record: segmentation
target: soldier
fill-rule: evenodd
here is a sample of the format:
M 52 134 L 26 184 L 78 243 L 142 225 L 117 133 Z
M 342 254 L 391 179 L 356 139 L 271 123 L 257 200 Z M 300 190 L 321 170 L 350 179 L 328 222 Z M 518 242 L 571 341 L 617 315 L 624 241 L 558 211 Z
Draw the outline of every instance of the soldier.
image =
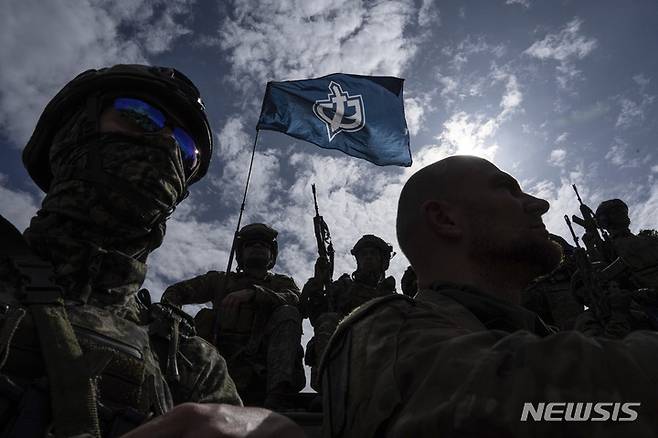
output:
M 610 302 L 614 310 L 610 316 L 611 322 L 604 324 L 596 318 L 589 308 L 579 320 L 577 328 L 587 334 L 615 337 L 622 337 L 630 331 L 641 328 L 658 330 L 658 238 L 646 232 L 635 234 L 630 231 L 630 222 L 627 205 L 621 199 L 610 199 L 602 202 L 596 210 L 595 216 L 598 224 L 607 234 L 606 239 L 611 248 L 612 259 L 608 266 L 601 266 L 600 271 L 614 271 L 616 266 L 618 272 L 609 283 L 609 290 L 604 295 L 605 300 Z
M 610 238 L 616 256 L 622 258 L 632 272 L 632 281 L 638 288 L 652 288 L 658 290 L 658 238 L 653 233 L 645 231 L 635 235 L 629 230 L 630 222 L 627 205 L 619 199 L 610 199 L 602 202 L 596 210 L 596 219 L 600 226 L 609 233 Z
M 227 360 L 229 370 L 245 403 L 279 409 L 291 408 L 295 401 L 290 397 L 304 387 L 305 379 L 302 363 L 303 351 L 301 345 L 301 319 L 298 308 L 299 300 L 299 289 L 291 277 L 269 272 L 275 265 L 278 252 L 277 231 L 262 223 L 255 223 L 244 226 L 239 232 L 235 243 L 236 249 L 237 272 L 230 274 L 226 285 L 224 272 L 212 271 L 168 287 L 163 296 L 163 301 L 179 306 L 189 304 L 213 302 L 214 311 L 209 309 L 198 313 L 195 321 L 201 335 L 211 340 L 214 317 L 219 318 L 218 349 Z
M 151 416 L 162 414 L 176 404 L 188 401 L 242 404 L 222 358 L 211 345 L 195 335 L 184 315 L 163 305 L 150 305 L 147 294 L 136 296 L 145 276 L 147 255 L 163 242 L 166 219 L 188 193 L 188 187 L 206 175 L 212 153 L 212 135 L 196 86 L 176 69 L 136 65 L 119 65 L 109 68 L 85 71 L 64 87 L 47 105 L 22 155 L 29 174 L 46 195 L 39 210 L 22 237 L 8 221 L 0 220 L 0 298 L 2 305 L 0 336 L 2 413 L 0 425 L 4 436 L 67 436 L 118 436 Z
M 658 333 L 635 331 L 623 340 L 593 339 L 573 331 L 552 333 L 536 315 L 520 306 L 522 291 L 531 280 L 554 269 L 560 260 L 560 247 L 550 240 L 540 217 L 548 210 L 548 203 L 523 192 L 515 179 L 481 157 L 453 156 L 421 169 L 407 181 L 399 198 L 397 222 L 398 242 L 417 274 L 419 291 L 413 300 L 399 293 L 370 301 L 342 321 L 328 346 L 321 368 L 323 381 L 325 437 L 340 437 L 529 436 L 655 436 L 658 424 L 654 411 L 658 398 L 654 383 L 658 377 Z
M 319 390 L 319 385 L 315 378 L 317 371 L 317 366 L 327 344 L 339 321 L 359 306 L 374 298 L 395 293 L 395 280 L 392 276 L 386 277 L 385 273 L 389 266 L 393 248 L 381 238 L 369 234 L 361 237 L 350 251 L 357 261 L 357 269 L 350 275 L 345 273 L 330 285 L 325 292 L 321 279 L 325 278 L 323 259 L 319 257 L 316 263 L 314 277 L 308 280 L 303 289 L 302 297 L 308 297 L 309 302 L 319 303 L 308 316 L 314 328 L 314 336 L 307 345 L 305 362 L 312 367 L 312 385 L 314 389 Z

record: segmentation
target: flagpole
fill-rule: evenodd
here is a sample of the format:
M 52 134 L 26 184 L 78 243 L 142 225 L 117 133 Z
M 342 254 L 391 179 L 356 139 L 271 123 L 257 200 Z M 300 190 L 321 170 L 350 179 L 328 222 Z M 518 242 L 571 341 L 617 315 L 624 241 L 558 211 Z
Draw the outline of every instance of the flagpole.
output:
M 235 245 L 240 227 L 242 218 L 246 203 L 246 199 L 252 171 L 256 147 L 258 141 L 260 129 L 256 129 L 256 133 L 252 149 L 249 168 L 244 191 L 243 198 L 240 209 L 238 220 L 232 242 L 222 288 L 216 291 L 215 298 L 213 305 L 214 315 L 212 333 L 213 344 L 217 346 L 217 337 L 220 319 L 218 309 L 216 309 L 216 305 L 218 305 L 219 293 L 227 290 L 230 274 L 235 253 Z

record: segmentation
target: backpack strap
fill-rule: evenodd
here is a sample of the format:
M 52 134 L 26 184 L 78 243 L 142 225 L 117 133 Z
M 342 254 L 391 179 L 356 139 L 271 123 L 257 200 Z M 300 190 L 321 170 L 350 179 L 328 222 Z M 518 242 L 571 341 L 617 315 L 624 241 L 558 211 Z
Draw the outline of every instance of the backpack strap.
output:
M 0 250 L 0 256 L 5 256 L 22 278 L 22 294 L 18 298 L 32 316 L 36 328 L 47 373 L 50 391 L 51 407 L 56 437 L 78 437 L 92 438 L 101 437 L 97 408 L 96 381 L 89 371 L 90 365 L 83 353 L 67 315 L 64 305 L 61 288 L 52 281 L 53 269 L 52 265 L 33 254 L 23 237 L 13 225 L 0 216 L 0 235 L 5 244 Z

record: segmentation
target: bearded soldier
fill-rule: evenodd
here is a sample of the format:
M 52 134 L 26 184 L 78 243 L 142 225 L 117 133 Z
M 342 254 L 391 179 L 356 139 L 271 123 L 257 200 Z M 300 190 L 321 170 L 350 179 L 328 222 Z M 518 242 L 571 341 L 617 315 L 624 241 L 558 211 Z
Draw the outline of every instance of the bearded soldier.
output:
M 202 336 L 212 340 L 213 318 L 219 318 L 218 349 L 227 360 L 229 370 L 245 403 L 279 409 L 291 408 L 294 403 L 291 397 L 305 386 L 305 378 L 302 365 L 301 320 L 298 308 L 299 300 L 299 289 L 291 277 L 269 272 L 275 266 L 278 250 L 277 231 L 262 223 L 254 223 L 244 226 L 239 232 L 235 243 L 236 249 L 237 272 L 230 274 L 226 284 L 225 272 L 212 271 L 169 287 L 163 294 L 163 301 L 176 305 L 213 302 L 214 311 L 208 309 L 197 314 L 196 324 Z
M 357 309 L 341 322 L 330 342 L 321 365 L 325 437 L 490 437 L 617 436 L 653 437 L 658 429 L 656 382 L 658 378 L 658 332 L 634 331 L 622 340 L 587 337 L 575 331 L 553 333 L 537 315 L 520 306 L 522 289 L 533 279 L 554 269 L 561 259 L 560 247 L 551 241 L 540 216 L 548 212 L 549 203 L 524 192 L 514 178 L 485 159 L 454 155 L 419 170 L 406 182 L 399 199 L 396 228 L 399 243 L 417 275 L 419 290 L 413 299 L 397 294 L 375 299 Z
M 209 343 L 194 335 L 192 324 L 178 310 L 162 305 L 151 305 L 146 292 L 136 296 L 145 276 L 147 255 L 162 243 L 167 218 L 188 193 L 188 187 L 206 175 L 212 153 L 212 136 L 197 87 L 176 69 L 137 65 L 119 65 L 109 68 L 85 71 L 64 87 L 47 105 L 22 156 L 29 174 L 46 195 L 39 210 L 22 237 L 4 218 L 0 223 L 0 297 L 2 308 L 0 332 L 2 413 L 0 420 L 3 436 L 46 436 L 50 430 L 56 437 L 85 437 L 118 436 L 151 416 L 162 414 L 176 404 L 188 401 L 242 404 L 223 360 Z
M 345 273 L 324 290 L 321 279 L 325 277 L 323 259 L 319 258 L 316 263 L 314 277 L 308 280 L 304 287 L 302 296 L 309 297 L 308 302 L 315 303 L 308 315 L 314 328 L 314 336 L 307 346 L 306 363 L 312 367 L 312 385 L 317 391 L 319 387 L 315 381 L 317 366 L 327 344 L 339 321 L 359 306 L 374 298 L 389 295 L 395 293 L 395 280 L 392 276 L 386 277 L 385 273 L 389 266 L 393 247 L 375 235 L 368 234 L 361 237 L 352 248 L 351 253 L 355 258 L 357 263 L 357 269 L 350 275 Z

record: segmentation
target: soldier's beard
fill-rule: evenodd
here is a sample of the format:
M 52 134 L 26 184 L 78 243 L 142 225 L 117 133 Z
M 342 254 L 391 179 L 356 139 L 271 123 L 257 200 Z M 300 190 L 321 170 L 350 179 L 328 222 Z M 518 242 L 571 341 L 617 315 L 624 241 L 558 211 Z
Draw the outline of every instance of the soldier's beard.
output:
M 475 235 L 470 244 L 469 253 L 470 258 L 479 262 L 484 266 L 491 269 L 498 269 L 502 271 L 501 267 L 509 267 L 513 269 L 515 274 L 519 280 L 529 282 L 536 277 L 547 274 L 557 267 L 562 257 L 562 249 L 558 244 L 546 238 L 535 236 L 504 241 L 486 232 L 486 228 L 481 228 L 480 232 Z

